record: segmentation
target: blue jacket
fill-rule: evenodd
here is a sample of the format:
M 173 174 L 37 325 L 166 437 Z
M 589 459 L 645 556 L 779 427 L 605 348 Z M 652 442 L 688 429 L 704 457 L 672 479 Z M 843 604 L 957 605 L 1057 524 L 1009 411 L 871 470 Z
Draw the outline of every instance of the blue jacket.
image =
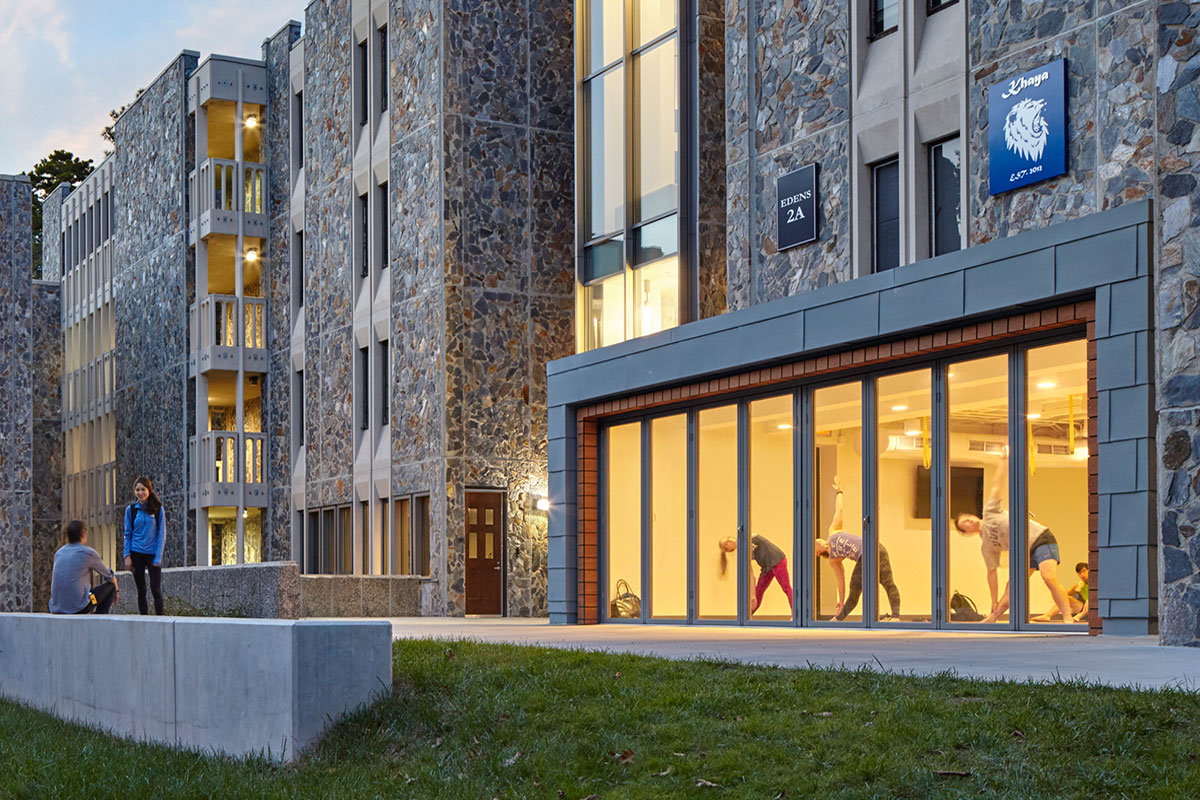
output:
M 129 557 L 132 551 L 154 555 L 154 565 L 161 566 L 165 537 L 165 511 L 160 507 L 156 519 L 143 510 L 141 502 L 136 502 L 126 508 L 124 520 L 124 556 Z

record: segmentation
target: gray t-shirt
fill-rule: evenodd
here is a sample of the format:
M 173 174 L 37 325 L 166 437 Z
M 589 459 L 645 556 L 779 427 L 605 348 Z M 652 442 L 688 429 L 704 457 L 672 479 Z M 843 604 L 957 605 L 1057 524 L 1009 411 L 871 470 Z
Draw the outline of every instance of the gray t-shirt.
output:
M 985 504 L 980 524 L 981 542 L 981 553 L 988 571 L 997 569 L 1000 565 L 1002 553 L 1010 550 L 1009 513 L 1003 509 L 999 498 L 990 498 Z M 1048 529 L 1033 520 L 1028 520 L 1028 534 L 1031 542 Z
M 91 591 L 90 572 L 94 571 L 108 579 L 113 578 L 113 572 L 104 563 L 96 551 L 80 543 L 67 543 L 55 553 L 52 575 L 51 592 L 49 607 L 50 613 L 71 614 L 79 612 L 90 602 L 89 595 Z
M 829 558 L 848 558 L 857 562 L 862 560 L 863 545 L 861 536 L 840 531 L 831 535 L 828 540 L 829 546 Z
M 751 537 L 751 556 L 758 564 L 762 571 L 769 571 L 786 558 L 784 552 L 777 546 L 761 535 L 756 535 Z

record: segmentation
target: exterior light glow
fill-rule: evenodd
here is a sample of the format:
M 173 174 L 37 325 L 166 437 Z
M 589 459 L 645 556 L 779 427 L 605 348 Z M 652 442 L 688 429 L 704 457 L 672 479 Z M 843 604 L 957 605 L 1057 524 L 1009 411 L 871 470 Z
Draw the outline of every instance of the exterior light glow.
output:
M 549 511 L 549 502 L 547 498 L 543 497 L 539 497 L 536 502 L 536 508 L 541 511 Z
M 252 249 L 246 252 L 245 256 L 245 260 L 250 263 L 257 262 L 258 258 L 258 250 Z

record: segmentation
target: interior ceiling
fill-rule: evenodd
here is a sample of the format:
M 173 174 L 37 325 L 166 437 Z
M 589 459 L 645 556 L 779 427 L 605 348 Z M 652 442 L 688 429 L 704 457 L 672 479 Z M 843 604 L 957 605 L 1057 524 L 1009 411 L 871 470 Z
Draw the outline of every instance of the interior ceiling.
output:
M 209 294 L 235 295 L 234 257 L 236 244 L 236 237 L 225 235 L 216 235 L 208 238 L 208 260 Z M 245 251 L 256 250 L 260 255 L 259 259 L 253 262 L 243 260 L 243 280 L 245 288 L 259 286 L 263 259 L 263 240 L 256 237 L 245 237 Z
M 210 407 L 233 407 L 236 402 L 236 372 L 214 371 L 209 374 L 208 385 L 208 400 Z M 244 388 L 244 400 L 248 402 L 261 397 L 261 390 L 262 378 L 258 376 L 247 376 Z
M 207 158 L 233 159 L 235 155 L 235 128 L 236 102 L 221 100 L 213 100 L 206 104 L 208 122 L 207 141 Z M 243 146 L 245 159 L 249 161 L 258 161 L 258 154 L 261 137 L 262 110 L 260 105 L 246 102 L 243 106 L 243 119 L 253 116 L 259 120 L 260 125 L 253 128 L 243 128 Z

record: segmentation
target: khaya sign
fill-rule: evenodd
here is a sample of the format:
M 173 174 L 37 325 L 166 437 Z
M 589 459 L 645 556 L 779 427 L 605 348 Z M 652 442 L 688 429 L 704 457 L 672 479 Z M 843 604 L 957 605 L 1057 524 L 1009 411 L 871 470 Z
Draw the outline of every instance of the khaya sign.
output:
M 990 194 L 995 195 L 1063 174 L 1067 168 L 1067 147 L 1065 59 L 1059 59 L 992 86 L 989 90 L 989 130 Z
M 780 251 L 815 240 L 817 236 L 817 197 L 816 164 L 811 164 L 779 177 L 777 183 L 777 203 L 778 247 Z

